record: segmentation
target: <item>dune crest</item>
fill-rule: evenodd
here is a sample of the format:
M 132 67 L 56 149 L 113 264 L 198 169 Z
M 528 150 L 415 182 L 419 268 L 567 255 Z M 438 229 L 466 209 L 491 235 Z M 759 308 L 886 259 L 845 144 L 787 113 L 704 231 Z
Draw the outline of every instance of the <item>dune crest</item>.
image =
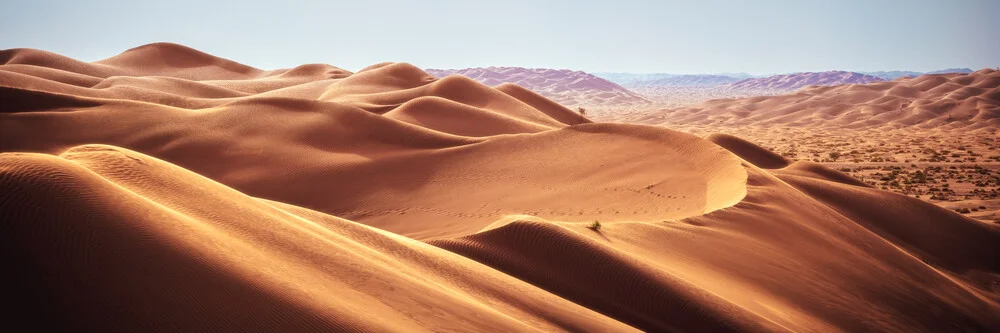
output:
M 436 77 L 444 77 L 452 75 L 459 75 L 471 78 L 486 85 L 498 88 L 505 84 L 511 84 L 526 88 L 544 96 L 562 105 L 590 107 L 633 105 L 646 105 L 650 103 L 647 99 L 615 83 L 585 72 L 561 69 L 508 67 L 489 67 L 487 68 L 441 69 L 427 69 L 426 71 Z
M 157 42 L 92 64 L 29 48 L 0 51 L 0 215 L 4 217 L 0 248 L 12 271 L 0 280 L 13 291 L 3 301 L 14 322 L 45 330 L 112 331 L 569 331 L 578 332 L 669 331 L 997 331 L 1000 319 L 1000 229 L 920 201 L 874 189 L 842 173 L 814 163 L 792 161 L 735 136 L 715 135 L 705 139 L 659 127 L 592 122 L 579 114 L 517 85 L 491 87 L 460 75 L 437 78 L 407 63 L 381 63 L 353 73 L 328 65 L 312 64 L 267 72 L 175 44 Z M 872 85 L 805 89 L 800 95 L 838 89 L 857 89 L 859 98 L 919 98 L 927 94 L 982 103 L 976 96 L 992 94 L 994 72 L 982 71 L 963 77 L 950 75 Z M 742 110 L 771 110 L 760 100 Z M 27 321 L 44 313 L 46 322 Z

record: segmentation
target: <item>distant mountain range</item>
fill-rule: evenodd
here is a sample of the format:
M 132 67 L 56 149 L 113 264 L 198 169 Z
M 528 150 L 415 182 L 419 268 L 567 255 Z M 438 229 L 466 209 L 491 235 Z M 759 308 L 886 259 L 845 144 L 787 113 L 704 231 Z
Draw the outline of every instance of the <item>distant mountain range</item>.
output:
M 560 69 L 526 68 L 518 67 L 487 67 L 485 68 L 450 69 L 425 69 L 426 72 L 436 77 L 441 77 L 456 74 L 468 77 L 490 86 L 495 86 L 505 83 L 512 83 L 531 90 L 563 105 L 570 106 L 634 105 L 649 104 L 649 100 L 613 82 L 585 72 Z
M 646 74 L 611 73 L 601 73 L 597 75 L 618 83 L 627 88 L 634 89 L 665 87 L 707 88 L 741 89 L 750 90 L 793 90 L 810 85 L 824 85 L 861 84 L 887 80 L 880 77 L 853 72 L 839 71 L 830 71 L 826 72 L 807 72 L 784 74 L 768 76 L 754 76 L 746 73 L 700 74 L 668 74 L 664 73 Z
M 983 69 L 969 74 L 925 75 L 913 79 L 886 81 L 865 85 L 817 86 L 798 90 L 794 93 L 763 98 L 716 99 L 697 104 L 645 113 L 635 119 L 608 117 L 607 121 L 670 125 L 719 125 L 739 127 L 754 125 L 792 124 L 803 127 L 888 128 L 913 127 L 925 129 L 964 129 L 969 130 L 1000 126 L 1000 71 Z
M 740 81 L 741 78 L 723 75 L 676 75 L 678 76 L 666 77 L 657 79 L 633 82 L 624 86 L 631 87 L 658 87 L 662 86 L 671 87 L 714 87 Z M 750 79 L 750 77 L 746 77 L 745 79 Z
M 807 86 L 835 86 L 849 84 L 865 84 L 897 79 L 906 76 L 918 76 L 926 74 L 961 73 L 972 73 L 970 68 L 955 68 L 926 72 L 904 71 L 855 72 L 845 71 L 803 72 L 764 76 L 756 76 L 745 73 L 693 74 L 651 73 L 616 73 L 608 72 L 591 74 L 581 71 L 558 69 L 511 67 L 486 67 L 459 69 L 425 69 L 430 75 L 441 77 L 456 74 L 468 77 L 490 86 L 512 83 L 533 91 L 566 106 L 600 107 L 607 106 L 648 106 L 652 104 L 697 102 L 706 99 L 740 97 L 751 95 L 781 94 L 797 90 Z
M 728 84 L 747 79 L 788 76 L 805 72 L 770 75 L 755 75 L 744 73 L 687 74 L 659 73 L 631 73 L 601 72 L 594 75 L 619 84 L 627 88 L 638 87 L 711 87 Z M 927 72 L 907 71 L 891 71 L 853 72 L 860 74 L 872 76 L 887 80 L 893 80 L 900 77 L 907 76 L 915 77 L 926 74 L 973 73 L 970 68 L 951 68 Z M 862 83 L 860 82 L 847 82 L 851 83 Z
M 673 86 L 678 87 L 703 87 L 712 86 L 711 83 L 718 82 L 715 85 L 738 81 L 744 79 L 758 77 L 753 75 L 745 73 L 727 73 L 705 74 L 683 74 L 661 73 L 628 73 L 601 72 L 592 74 L 627 87 Z
M 808 72 L 788 74 L 771 76 L 763 78 L 751 78 L 727 84 L 722 87 L 727 89 L 782 90 L 794 90 L 808 86 L 834 86 L 848 84 L 864 84 L 883 81 L 887 80 L 879 77 L 854 72 L 838 71 L 828 71 L 826 72 Z
M 859 73 L 875 76 L 888 80 L 893 80 L 900 77 L 907 76 L 914 77 L 926 74 L 937 74 L 960 73 L 965 74 L 972 73 L 974 70 L 967 68 L 951 68 L 949 69 L 945 69 L 927 72 L 905 71 L 886 71 L 864 72 Z
M 618 83 L 627 88 L 634 89 L 664 87 L 713 88 L 760 90 L 793 90 L 810 85 L 821 85 L 862 84 L 887 80 L 876 76 L 853 72 L 839 71 L 828 71 L 826 72 L 808 72 L 785 74 L 762 77 L 756 77 L 746 73 L 728 74 L 647 74 L 603 73 L 603 77 Z

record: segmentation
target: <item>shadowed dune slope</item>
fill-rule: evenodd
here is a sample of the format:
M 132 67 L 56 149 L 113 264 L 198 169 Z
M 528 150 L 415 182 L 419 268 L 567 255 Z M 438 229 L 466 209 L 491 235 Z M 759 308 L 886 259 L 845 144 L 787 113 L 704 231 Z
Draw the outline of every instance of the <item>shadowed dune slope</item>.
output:
M 111 146 L 89 145 L 72 148 L 59 156 L 15 153 L 0 154 L 0 182 L 5 190 L 0 211 L 5 218 L 2 246 L 5 260 L 18 275 L 5 274 L 4 285 L 13 289 L 13 297 L 4 297 L 5 308 L 21 308 L 24 312 L 52 314 L 43 324 L 49 328 L 91 331 L 477 331 L 488 330 L 521 331 L 623 331 L 631 328 L 477 263 L 423 243 L 324 214 L 252 198 L 203 177 L 151 157 Z
M 92 107 L 100 105 L 99 103 L 85 99 L 67 95 L 55 94 L 29 90 L 24 90 L 5 87 L 0 87 L 0 102 L 3 106 L 0 112 L 48 111 L 64 109 L 75 109 Z
M 711 134 L 706 139 L 723 147 L 752 164 L 761 168 L 770 169 L 776 169 L 788 166 L 791 163 L 787 159 L 769 150 L 765 149 L 733 135 L 723 134 Z
M 591 122 L 589 119 L 570 109 L 527 89 L 511 83 L 506 83 L 498 85 L 494 88 L 511 96 L 535 108 L 553 118 L 563 123 L 572 125 Z
M 619 332 L 623 331 L 882 332 L 1000 331 L 1000 232 L 997 225 L 978 222 L 922 202 L 864 186 L 854 178 L 814 163 L 793 162 L 735 136 L 713 135 L 706 139 L 658 127 L 595 122 L 517 85 L 490 87 L 460 75 L 438 79 L 407 63 L 381 63 L 354 73 L 318 63 L 277 70 L 257 69 L 174 44 L 158 42 L 92 64 L 29 48 L 0 51 L 0 253 L 11 273 L 2 275 L 6 321 L 52 331 L 508 331 Z M 738 109 L 700 118 L 732 119 L 773 116 L 775 122 L 808 122 L 803 110 L 819 108 L 829 117 L 852 113 L 822 96 L 826 90 L 849 89 L 851 102 L 889 106 L 904 98 L 922 111 L 939 104 L 933 95 L 957 102 L 947 113 L 970 110 L 988 114 L 998 81 L 994 72 L 982 71 L 967 75 L 939 75 L 860 86 L 810 88 L 784 98 L 796 103 L 715 101 Z
M 871 186 L 842 172 L 831 169 L 820 164 L 809 161 L 793 161 L 764 148 L 738 137 L 727 134 L 716 133 L 707 136 L 706 140 L 713 142 L 725 148 L 756 167 L 768 169 L 774 174 L 787 175 L 793 175 L 819 179 L 851 185 L 865 187 Z
M 647 113 L 628 120 L 645 124 L 738 126 L 755 125 L 784 125 L 816 127 L 877 128 L 889 129 L 906 127 L 918 129 L 969 130 L 985 129 L 993 131 L 1000 126 L 1000 72 L 992 69 L 985 69 L 968 74 L 932 74 L 911 78 L 903 78 L 892 81 L 863 84 L 849 84 L 826 87 L 806 87 L 794 93 L 782 96 L 711 100 L 697 105 Z

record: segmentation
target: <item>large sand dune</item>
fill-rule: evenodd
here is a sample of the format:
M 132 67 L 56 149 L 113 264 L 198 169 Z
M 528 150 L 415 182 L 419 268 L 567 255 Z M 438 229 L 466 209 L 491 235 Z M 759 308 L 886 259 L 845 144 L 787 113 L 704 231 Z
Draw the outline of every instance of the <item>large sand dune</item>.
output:
M 264 71 L 173 44 L 151 44 L 92 64 L 29 48 L 0 51 L 0 199 L 2 256 L 11 271 L 3 277 L 7 323 L 46 329 L 94 331 L 736 331 L 995 331 L 1000 329 L 1000 229 L 918 200 L 870 188 L 850 177 L 814 163 L 790 161 L 738 138 L 720 135 L 705 139 L 657 127 L 594 123 L 560 105 L 514 84 L 490 87 L 459 75 L 437 79 L 406 63 L 381 63 L 353 73 L 327 65 L 305 65 L 285 70 Z
M 580 71 L 561 69 L 509 67 L 488 67 L 486 68 L 447 69 L 427 69 L 427 72 L 437 77 L 443 77 L 451 75 L 460 75 L 468 77 L 490 86 L 498 86 L 504 84 L 514 84 L 528 89 L 566 106 L 603 107 L 618 106 L 643 106 L 651 104 L 649 100 L 615 83 L 594 75 Z

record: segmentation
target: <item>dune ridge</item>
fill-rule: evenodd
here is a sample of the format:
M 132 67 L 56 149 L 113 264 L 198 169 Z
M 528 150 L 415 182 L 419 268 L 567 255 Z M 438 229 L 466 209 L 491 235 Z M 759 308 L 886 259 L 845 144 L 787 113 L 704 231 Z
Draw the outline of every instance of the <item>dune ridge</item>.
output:
M 443 77 L 451 75 L 458 75 L 465 76 L 487 85 L 497 87 L 503 84 L 511 84 L 523 87 L 540 94 L 562 105 L 590 107 L 634 105 L 648 105 L 651 101 L 615 83 L 594 75 L 585 72 L 561 69 L 510 67 L 488 67 L 482 68 L 448 69 L 427 69 L 426 71 L 436 77 Z
M 14 269 L 0 280 L 10 291 L 3 301 L 13 323 L 54 330 L 117 331 L 768 331 L 780 332 L 993 331 L 1000 329 L 1000 229 L 924 202 L 879 190 L 819 164 L 792 161 L 732 135 L 699 137 L 654 126 L 596 123 L 525 88 L 508 84 L 491 87 L 459 75 L 439 79 L 407 63 L 381 63 L 352 73 L 327 65 L 305 65 L 290 69 L 260 70 L 175 44 L 156 43 L 91 64 L 28 48 L 0 52 L 0 215 L 4 216 L 0 255 Z M 932 92 L 956 97 L 982 95 L 980 90 L 945 89 Z M 993 81 L 975 76 L 964 84 L 986 89 Z M 925 92 L 947 83 L 920 83 Z M 46 314 L 43 324 L 28 320 Z

